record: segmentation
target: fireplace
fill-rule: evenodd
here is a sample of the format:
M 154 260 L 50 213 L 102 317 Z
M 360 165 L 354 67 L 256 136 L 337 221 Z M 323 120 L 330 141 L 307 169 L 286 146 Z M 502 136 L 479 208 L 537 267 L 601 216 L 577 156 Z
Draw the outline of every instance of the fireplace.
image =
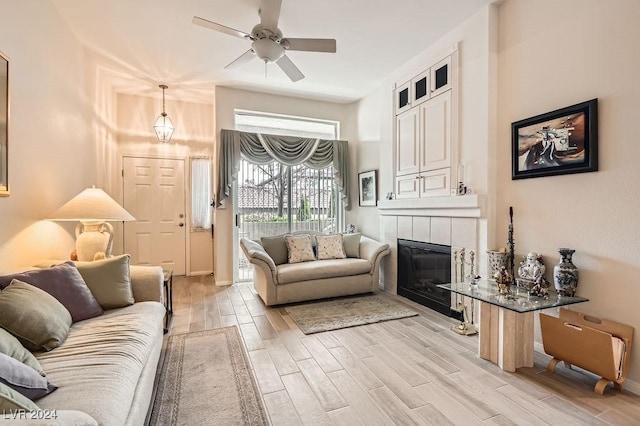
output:
M 443 245 L 422 242 L 402 239 L 398 239 L 397 292 L 400 295 L 453 318 L 462 319 L 460 312 L 451 309 L 451 295 L 450 291 L 439 288 L 437 284 L 447 284 L 451 282 L 451 247 Z

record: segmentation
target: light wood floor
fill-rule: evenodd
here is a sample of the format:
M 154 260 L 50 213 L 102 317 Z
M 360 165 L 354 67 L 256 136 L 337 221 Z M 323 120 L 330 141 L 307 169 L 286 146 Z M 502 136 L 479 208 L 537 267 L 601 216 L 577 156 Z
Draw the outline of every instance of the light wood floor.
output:
M 546 355 L 536 353 L 534 368 L 520 368 L 517 373 L 507 373 L 477 356 L 477 337 L 460 336 L 450 331 L 452 320 L 404 299 L 399 299 L 420 312 L 421 316 L 305 336 L 282 308 L 266 308 L 250 285 L 242 284 L 229 287 L 215 287 L 211 277 L 175 277 L 174 282 L 174 319 L 170 333 L 180 333 L 233 325 L 239 325 L 272 425 L 444 425 L 511 424 L 594 425 L 603 424 L 640 425 L 640 396 L 608 388 L 603 397 L 593 393 L 594 378 L 559 366 L 556 373 L 546 373 Z

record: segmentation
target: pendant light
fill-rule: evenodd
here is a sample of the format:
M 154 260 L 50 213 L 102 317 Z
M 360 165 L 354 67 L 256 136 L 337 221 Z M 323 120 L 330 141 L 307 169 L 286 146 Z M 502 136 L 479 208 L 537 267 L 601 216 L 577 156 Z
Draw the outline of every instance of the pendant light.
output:
M 172 122 L 165 112 L 165 90 L 169 86 L 162 84 L 158 86 L 162 89 L 162 113 L 160 114 L 155 122 L 154 127 L 157 137 L 160 142 L 169 142 L 173 133 L 174 129 Z

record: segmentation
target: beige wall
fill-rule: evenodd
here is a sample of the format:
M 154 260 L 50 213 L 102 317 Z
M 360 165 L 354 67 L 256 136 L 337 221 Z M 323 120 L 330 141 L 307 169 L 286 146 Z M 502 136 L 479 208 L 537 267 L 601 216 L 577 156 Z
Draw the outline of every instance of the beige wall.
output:
M 95 146 L 90 129 L 94 114 L 85 92 L 83 48 L 49 2 L 17 2 L 9 0 L 0 0 L 0 48 L 10 59 L 10 99 L 9 182 L 12 196 L 0 199 L 0 270 L 29 265 L 43 258 L 67 258 L 74 247 L 73 224 L 61 225 L 43 219 L 82 190 L 96 182 Z M 32 36 L 26 36 L 24 31 L 29 31 Z
M 359 194 L 358 173 L 373 170 L 378 170 L 378 180 L 380 178 L 380 92 L 377 90 L 353 105 L 356 134 L 353 141 L 353 147 L 355 154 L 352 159 L 353 178 L 351 183 L 352 201 L 353 207 L 346 217 L 346 223 L 355 225 L 359 232 L 374 239 L 379 239 L 379 220 L 378 209 L 374 207 L 359 207 Z M 384 198 L 385 193 L 381 190 L 380 182 L 378 181 L 378 199 Z
M 640 110 L 640 87 L 638 76 L 640 58 L 636 44 L 640 37 L 637 19 L 640 14 L 640 3 L 636 0 L 584 0 L 542 1 L 508 0 L 499 9 L 499 30 L 498 191 L 497 240 L 505 240 L 508 208 L 514 205 L 516 252 L 538 251 L 543 253 L 549 271 L 558 260 L 557 247 L 575 248 L 574 262 L 580 269 L 579 295 L 592 300 L 573 308 L 592 314 L 629 324 L 640 330 L 640 317 L 637 304 L 640 299 L 640 259 L 639 255 L 640 225 L 637 215 L 640 210 L 640 198 L 635 193 L 640 174 L 637 161 L 640 156 L 640 146 L 637 142 L 637 117 Z M 584 101 L 599 97 L 599 172 L 511 181 L 510 123 L 515 121 Z M 636 340 L 632 352 L 630 379 L 640 382 L 640 348 Z
M 123 156 L 185 159 L 186 215 L 190 218 L 190 175 L 189 158 L 199 156 L 213 156 L 214 138 L 214 121 L 213 102 L 208 104 L 179 101 L 167 97 L 166 110 L 174 125 L 175 130 L 170 143 L 159 144 L 153 129 L 153 124 L 162 109 L 162 99 L 123 94 L 117 94 L 117 110 L 118 170 L 120 170 Z M 213 245 L 210 232 L 190 232 L 190 221 L 187 219 L 187 274 L 201 274 L 213 272 Z M 122 176 L 117 172 L 113 177 L 118 181 L 113 189 L 116 199 L 122 200 Z M 117 238 L 114 244 L 114 250 L 122 250 L 122 238 Z
M 330 120 L 341 121 L 341 139 L 350 140 L 350 152 L 352 165 L 355 157 L 355 143 L 351 142 L 355 134 L 353 113 L 355 109 L 349 105 L 318 101 L 253 92 L 224 87 L 216 87 L 215 108 L 216 137 L 219 138 L 221 129 L 234 129 L 234 109 L 241 109 Z M 216 282 L 219 285 L 231 284 L 233 277 L 233 253 L 238 248 L 234 245 L 233 228 L 233 209 L 230 201 L 222 208 L 217 208 L 214 215 L 215 231 L 215 242 L 214 255 Z M 357 195 L 351 195 L 351 203 L 357 203 Z

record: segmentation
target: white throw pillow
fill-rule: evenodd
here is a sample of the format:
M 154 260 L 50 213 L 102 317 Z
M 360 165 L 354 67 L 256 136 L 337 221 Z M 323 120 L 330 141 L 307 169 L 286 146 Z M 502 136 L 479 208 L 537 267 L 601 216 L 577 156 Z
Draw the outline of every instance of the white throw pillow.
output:
M 285 236 L 288 253 L 288 263 L 296 263 L 315 260 L 315 258 L 312 246 L 310 235 L 290 236 Z
M 336 234 L 334 235 L 329 235 L 325 236 L 321 235 L 316 236 L 317 242 L 317 257 L 319 260 L 328 259 L 339 259 L 346 258 L 343 242 L 343 234 Z

